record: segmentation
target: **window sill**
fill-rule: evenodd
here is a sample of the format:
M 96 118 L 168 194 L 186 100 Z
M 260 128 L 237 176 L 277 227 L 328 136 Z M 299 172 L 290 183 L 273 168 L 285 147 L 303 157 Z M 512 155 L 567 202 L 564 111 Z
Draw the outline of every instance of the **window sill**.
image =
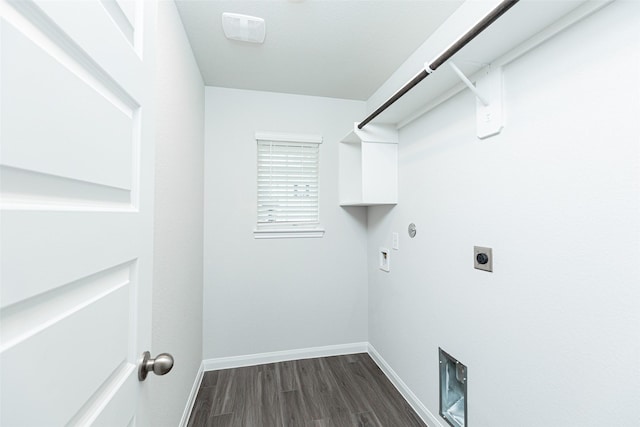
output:
M 258 230 L 254 230 L 254 239 L 266 239 L 289 238 L 319 238 L 323 237 L 325 230 L 318 228 L 313 229 L 278 229 Z

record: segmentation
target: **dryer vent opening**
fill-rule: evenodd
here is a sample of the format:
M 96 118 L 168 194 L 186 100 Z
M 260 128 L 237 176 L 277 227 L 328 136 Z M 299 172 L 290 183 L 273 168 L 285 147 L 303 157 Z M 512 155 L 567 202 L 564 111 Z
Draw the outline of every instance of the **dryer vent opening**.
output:
M 439 414 L 453 427 L 463 427 L 467 425 L 467 367 L 439 347 L 439 374 L 440 396 L 440 407 Z

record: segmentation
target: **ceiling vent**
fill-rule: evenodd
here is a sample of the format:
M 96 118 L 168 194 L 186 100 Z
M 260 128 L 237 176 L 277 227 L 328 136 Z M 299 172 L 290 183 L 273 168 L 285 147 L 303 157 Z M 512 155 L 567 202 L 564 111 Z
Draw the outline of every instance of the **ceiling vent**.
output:
M 265 23 L 264 19 L 246 15 L 231 13 L 222 13 L 222 19 L 223 29 L 226 37 L 229 39 L 255 43 L 263 43 L 265 38 Z

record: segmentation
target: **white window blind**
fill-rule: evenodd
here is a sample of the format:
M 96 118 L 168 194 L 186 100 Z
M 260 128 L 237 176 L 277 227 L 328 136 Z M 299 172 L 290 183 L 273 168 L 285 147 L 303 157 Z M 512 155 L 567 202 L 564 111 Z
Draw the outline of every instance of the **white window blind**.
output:
M 292 136 L 275 138 L 271 135 L 257 135 L 258 167 L 257 173 L 258 229 L 281 228 L 316 228 L 319 224 L 319 149 L 320 137 L 311 138 L 307 136 Z

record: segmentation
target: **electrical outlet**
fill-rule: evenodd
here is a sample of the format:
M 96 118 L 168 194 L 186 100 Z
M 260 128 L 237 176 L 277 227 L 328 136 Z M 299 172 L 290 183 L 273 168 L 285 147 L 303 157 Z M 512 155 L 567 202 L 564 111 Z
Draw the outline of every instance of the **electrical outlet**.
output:
M 392 235 L 392 249 L 397 250 L 399 250 L 399 233 L 395 232 L 393 232 Z
M 492 256 L 492 249 L 485 247 L 474 246 L 474 268 L 477 269 L 492 272 L 493 257 Z

